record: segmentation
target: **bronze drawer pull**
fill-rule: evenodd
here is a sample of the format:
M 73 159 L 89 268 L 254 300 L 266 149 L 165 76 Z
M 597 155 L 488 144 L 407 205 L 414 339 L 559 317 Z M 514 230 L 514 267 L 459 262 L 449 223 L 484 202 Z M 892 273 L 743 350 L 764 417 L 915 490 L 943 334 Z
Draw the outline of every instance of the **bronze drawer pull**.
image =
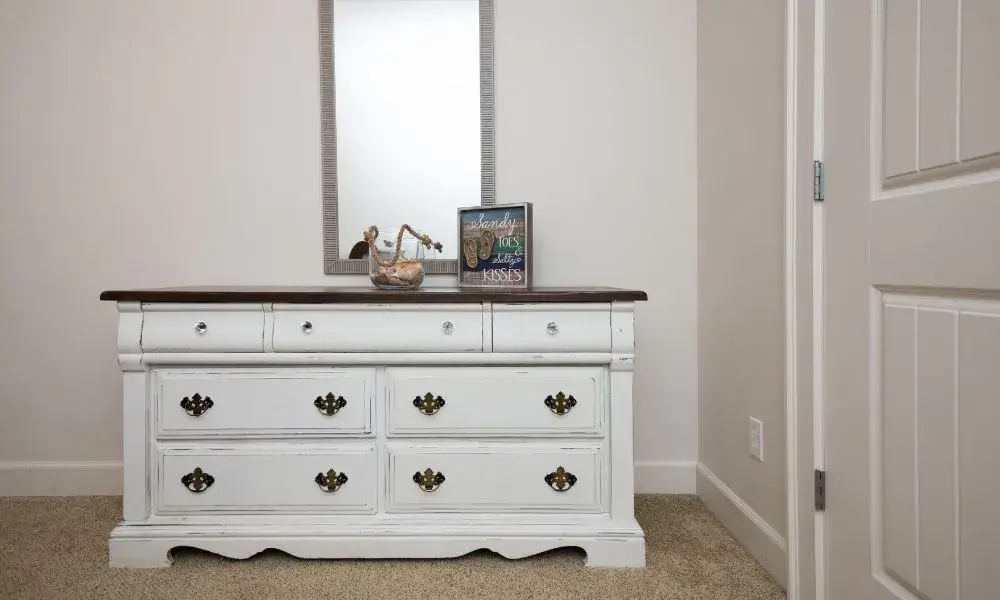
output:
M 432 415 L 438 412 L 446 403 L 444 399 L 440 396 L 435 397 L 432 393 L 426 393 L 423 397 L 417 396 L 413 401 L 413 405 L 419 409 L 423 413 L 427 415 Z
M 199 417 L 215 405 L 211 398 L 207 396 L 203 397 L 198 393 L 190 397 L 185 396 L 180 402 L 180 405 L 188 415 Z
M 413 481 L 419 485 L 423 491 L 428 492 L 436 491 L 445 480 L 444 474 L 440 472 L 436 473 L 431 469 L 429 468 L 423 472 L 417 471 L 413 476 Z
M 544 478 L 545 482 L 553 489 L 560 492 L 568 491 L 577 481 L 577 477 L 571 473 L 566 471 L 563 466 L 559 466 L 556 471 L 548 474 Z
M 566 415 L 571 409 L 577 405 L 577 400 L 571 395 L 567 396 L 561 391 L 554 397 L 550 395 L 545 398 L 544 403 L 552 412 L 558 415 Z
M 193 472 L 185 475 L 181 478 L 181 482 L 188 489 L 193 492 L 198 493 L 202 492 L 211 487 L 215 480 L 213 476 L 203 471 L 200 467 L 196 467 Z
M 326 473 L 318 473 L 314 480 L 324 492 L 330 493 L 335 492 L 349 480 L 345 473 L 337 473 L 335 470 L 331 469 Z
M 327 416 L 335 415 L 341 409 L 346 406 L 347 402 L 342 396 L 335 396 L 331 393 L 329 393 L 325 396 L 319 396 L 314 400 L 314 404 L 320 412 Z

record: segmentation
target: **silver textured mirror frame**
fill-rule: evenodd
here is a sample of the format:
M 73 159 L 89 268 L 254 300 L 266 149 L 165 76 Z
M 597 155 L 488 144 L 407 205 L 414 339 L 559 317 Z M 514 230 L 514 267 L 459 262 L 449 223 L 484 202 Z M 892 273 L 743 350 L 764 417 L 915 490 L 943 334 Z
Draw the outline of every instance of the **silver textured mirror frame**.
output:
M 334 0 L 318 0 L 319 16 L 322 170 L 322 216 L 325 274 L 366 274 L 369 268 L 368 259 L 341 259 L 338 219 L 336 116 L 333 29 Z M 479 0 L 480 103 L 481 167 L 481 206 L 495 206 L 495 127 L 494 94 L 494 0 Z M 436 259 L 428 257 L 424 265 L 427 274 L 458 274 L 458 259 Z

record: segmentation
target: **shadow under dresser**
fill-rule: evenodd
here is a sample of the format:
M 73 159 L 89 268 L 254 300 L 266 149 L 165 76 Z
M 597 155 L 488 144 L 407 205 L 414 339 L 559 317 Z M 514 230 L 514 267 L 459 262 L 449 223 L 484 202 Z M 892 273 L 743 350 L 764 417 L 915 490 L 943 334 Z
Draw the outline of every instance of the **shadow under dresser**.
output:
M 484 548 L 514 559 L 569 545 L 584 549 L 590 567 L 644 567 L 645 537 L 634 516 L 632 383 L 634 356 L 633 303 L 646 300 L 645 292 L 610 288 L 533 288 L 526 291 L 436 288 L 400 292 L 346 287 L 187 288 L 104 291 L 100 299 L 116 302 L 119 314 L 117 352 L 123 378 L 123 519 L 110 534 L 109 555 L 112 567 L 169 566 L 173 547 L 192 547 L 234 558 L 246 558 L 271 547 L 302 558 L 451 558 Z

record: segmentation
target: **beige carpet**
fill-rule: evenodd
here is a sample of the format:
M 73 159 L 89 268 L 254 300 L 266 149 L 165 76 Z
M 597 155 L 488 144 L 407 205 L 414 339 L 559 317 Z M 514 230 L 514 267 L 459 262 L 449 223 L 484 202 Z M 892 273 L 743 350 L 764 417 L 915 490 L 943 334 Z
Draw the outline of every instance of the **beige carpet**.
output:
M 107 535 L 120 516 L 119 497 L 0 498 L 0 596 L 3 600 L 40 599 L 80 600 L 89 599 L 113 600 L 168 599 L 172 600 L 345 599 L 509 599 L 580 600 L 595 598 L 722 600 L 783 599 L 786 595 L 694 496 L 638 496 L 636 514 L 647 535 L 647 568 L 638 571 L 584 568 L 582 550 L 562 549 L 513 562 L 485 551 L 450 560 L 395 560 L 361 561 L 300 560 L 272 550 L 244 561 L 230 560 L 196 550 L 177 550 L 173 567 L 144 570 L 108 569 Z

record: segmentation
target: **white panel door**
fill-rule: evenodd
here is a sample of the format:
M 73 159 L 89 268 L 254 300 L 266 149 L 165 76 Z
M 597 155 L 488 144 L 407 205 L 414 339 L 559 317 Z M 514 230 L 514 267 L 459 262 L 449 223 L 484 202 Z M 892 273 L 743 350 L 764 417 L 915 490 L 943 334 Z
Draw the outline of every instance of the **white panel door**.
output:
M 1000 457 L 1000 321 L 1000 2 L 993 0 L 828 0 L 825 4 L 824 134 L 825 194 L 824 405 L 827 487 L 825 568 L 827 575 L 826 598 L 859 600 L 893 598 L 936 600 L 985 600 L 998 597 L 995 578 L 1000 570 L 1000 487 L 995 472 Z

